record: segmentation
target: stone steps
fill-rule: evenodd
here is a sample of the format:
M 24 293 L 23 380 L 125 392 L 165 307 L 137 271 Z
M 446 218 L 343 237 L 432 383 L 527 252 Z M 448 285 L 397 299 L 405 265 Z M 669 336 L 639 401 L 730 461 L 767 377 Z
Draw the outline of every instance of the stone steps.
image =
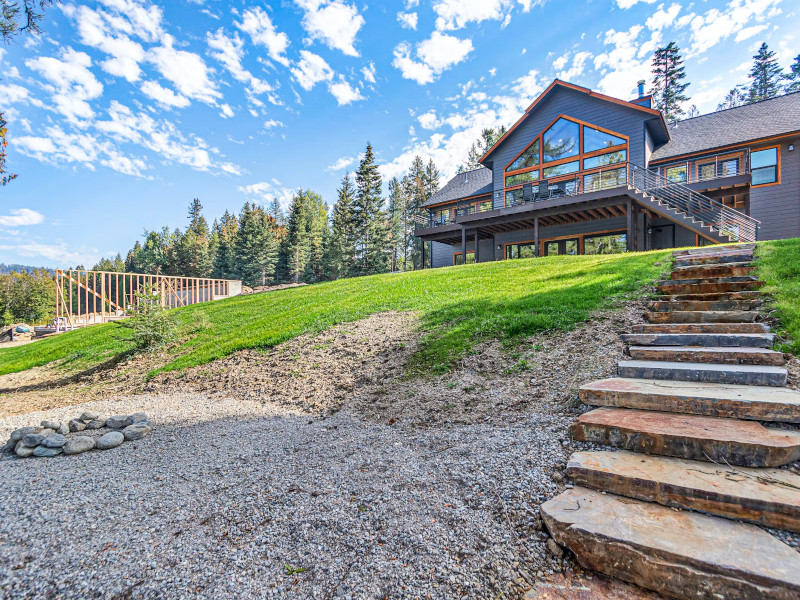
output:
M 740 311 L 732 310 L 730 311 L 684 311 L 662 312 L 650 312 L 644 314 L 645 319 L 651 323 L 743 323 L 754 322 L 758 316 L 758 313 L 753 311 Z
M 695 256 L 683 258 L 676 258 L 673 264 L 677 267 L 691 266 L 709 264 L 723 264 L 743 262 L 749 263 L 754 260 L 753 254 L 745 252 L 725 252 L 721 253 L 717 253 L 700 256 Z
M 694 346 L 727 347 L 771 348 L 774 342 L 775 334 L 745 334 L 725 333 L 721 334 L 687 333 L 644 333 L 640 334 L 623 334 L 619 337 L 627 343 L 639 346 Z
M 751 283 L 757 281 L 757 276 L 747 275 L 745 276 L 707 277 L 701 277 L 677 279 L 670 279 L 662 281 L 657 285 L 661 288 L 663 288 L 667 291 L 673 287 L 677 287 L 681 285 L 692 285 L 708 283 L 720 284 L 729 283 Z
M 737 291 L 749 291 L 756 290 L 766 283 L 762 281 L 748 279 L 743 281 L 729 282 L 705 282 L 702 280 L 689 280 L 695 283 L 685 283 L 680 280 L 669 282 L 669 285 L 659 284 L 657 287 L 661 293 L 669 295 L 684 294 L 719 293 Z
M 619 408 L 598 408 L 580 416 L 570 429 L 571 435 L 575 440 L 607 445 L 636 452 L 712 462 L 727 465 L 755 467 L 778 467 L 800 459 L 800 432 L 792 430 L 769 429 L 757 422 L 713 417 Z
M 712 279 L 751 275 L 755 268 L 748 262 L 721 264 L 714 263 L 673 268 L 670 275 L 670 280 L 703 279 Z
M 541 505 L 541 512 L 544 522 L 556 542 L 569 548 L 583 566 L 655 591 L 672 598 L 702 600 L 740 600 L 753 599 L 788 600 L 800 597 L 800 554 L 756 526 L 687 511 L 678 511 L 653 503 L 647 503 L 576 487 Z
M 769 326 L 763 323 L 696 323 L 674 324 L 667 323 L 665 324 L 642 324 L 634 325 L 631 329 L 631 333 L 711 333 L 722 334 L 726 333 L 755 334 L 769 334 L 770 330 Z
M 787 371 L 781 367 L 749 365 L 726 365 L 664 361 L 627 360 L 618 362 L 618 376 L 623 377 L 665 380 L 727 384 L 771 386 L 782 387 L 786 385 L 787 377 Z
M 743 365 L 783 366 L 785 362 L 783 353 L 763 348 L 740 346 L 742 347 L 729 347 L 699 346 L 691 345 L 687 346 L 630 346 L 629 351 L 631 358 L 638 361 L 660 361 L 708 363 Z
M 786 388 L 704 383 L 693 383 L 648 379 L 613 378 L 592 382 L 581 386 L 579 393 L 582 401 L 591 406 L 626 408 L 718 417 L 777 422 L 800 423 L 800 392 Z
M 568 477 L 579 486 L 676 508 L 696 510 L 731 519 L 742 519 L 764 526 L 800 532 L 800 477 L 784 469 L 757 469 L 716 465 L 682 459 L 643 455 L 626 451 L 612 452 L 577 452 L 572 455 L 567 466 Z
M 748 300 L 759 299 L 761 296 L 761 292 L 757 290 L 752 291 L 732 292 L 723 292 L 699 294 L 683 294 L 663 295 L 658 299 L 661 301 L 714 301 L 737 300 Z
M 704 312 L 713 311 L 751 311 L 757 308 L 763 304 L 763 300 L 757 299 L 745 299 L 741 300 L 707 300 L 703 301 L 695 300 L 676 300 L 666 301 L 662 300 L 652 301 L 648 303 L 648 309 L 653 312 L 671 312 L 700 311 Z
M 744 252 L 752 254 L 756 246 L 756 243 L 745 243 L 739 244 L 716 245 L 707 247 L 702 247 L 680 250 L 676 250 L 672 252 L 672 256 L 676 258 L 683 258 L 699 256 L 707 256 L 715 254 L 731 252 Z

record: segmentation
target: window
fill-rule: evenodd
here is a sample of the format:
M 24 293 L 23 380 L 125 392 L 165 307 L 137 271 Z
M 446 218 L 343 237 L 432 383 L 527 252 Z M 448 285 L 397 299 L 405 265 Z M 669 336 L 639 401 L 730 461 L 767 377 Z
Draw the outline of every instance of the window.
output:
M 588 169 L 605 166 L 627 161 L 627 150 L 620 150 L 618 151 L 604 154 L 588 158 L 583 161 L 584 165 L 584 169 Z
M 544 256 L 565 255 L 579 255 L 579 239 L 567 239 L 565 240 L 560 240 L 548 241 L 544 243 Z
M 524 242 L 526 243 L 512 244 L 507 244 L 505 247 L 505 259 L 518 259 L 531 258 L 535 257 L 535 242 Z
M 618 145 L 625 144 L 626 140 L 617 136 L 586 126 L 584 126 L 584 135 L 583 152 L 587 153 Z
M 572 156 L 578 155 L 579 151 L 579 134 L 580 128 L 578 124 L 560 117 L 544 134 L 543 139 L 543 161 L 548 162 Z
M 729 158 L 728 159 L 720 160 L 714 162 L 702 163 L 697 166 L 697 175 L 699 181 L 704 181 L 718 177 L 724 177 L 736 175 L 739 171 L 739 158 Z
M 489 211 L 493 209 L 493 205 L 492 200 L 486 200 L 478 203 L 478 212 L 482 212 Z
M 556 177 L 562 175 L 579 171 L 579 161 L 574 161 L 550 167 L 544 169 L 544 178 Z
M 526 168 L 539 164 L 539 140 L 537 139 L 507 168 L 507 171 L 511 171 Z
M 727 159 L 719 162 L 719 173 L 721 177 L 737 175 L 739 172 L 739 158 L 733 158 L 731 159 Z
M 456 265 L 464 265 L 463 257 L 463 253 L 454 253 L 453 264 Z M 474 264 L 475 260 L 475 252 L 470 250 L 467 254 L 467 264 Z
M 585 192 L 622 186 L 626 184 L 627 174 L 625 168 L 620 168 L 607 171 L 603 171 L 586 175 L 584 177 L 584 190 Z
M 535 181 L 539 179 L 539 171 L 537 170 L 524 173 L 510 176 L 506 177 L 505 182 L 505 186 L 510 186 L 531 181 Z
M 436 212 L 436 222 L 442 225 L 450 223 L 450 209 L 443 209 Z
M 768 149 L 751 152 L 752 185 L 754 186 L 775 183 L 778 181 L 778 148 L 770 148 Z
M 622 253 L 627 250 L 627 237 L 626 233 L 615 233 L 584 237 L 584 254 L 613 254 Z
M 687 169 L 686 165 L 670 167 L 666 168 L 666 177 L 670 182 L 681 183 L 685 183 L 687 180 Z
M 507 207 L 513 206 L 521 202 L 523 197 L 523 192 L 522 188 L 517 188 L 517 189 L 506 191 L 505 198 L 505 203 Z

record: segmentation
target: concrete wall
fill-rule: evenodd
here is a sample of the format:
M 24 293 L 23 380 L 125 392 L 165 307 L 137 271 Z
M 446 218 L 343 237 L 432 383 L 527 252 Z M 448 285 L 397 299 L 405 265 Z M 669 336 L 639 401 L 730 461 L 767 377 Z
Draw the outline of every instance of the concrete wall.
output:
M 781 141 L 779 150 L 780 162 L 780 184 L 752 187 L 750 191 L 750 213 L 752 217 L 761 221 L 759 239 L 764 240 L 800 237 L 800 137 Z M 770 142 L 752 146 L 750 152 L 777 145 Z M 788 150 L 789 145 L 795 146 L 793 151 Z

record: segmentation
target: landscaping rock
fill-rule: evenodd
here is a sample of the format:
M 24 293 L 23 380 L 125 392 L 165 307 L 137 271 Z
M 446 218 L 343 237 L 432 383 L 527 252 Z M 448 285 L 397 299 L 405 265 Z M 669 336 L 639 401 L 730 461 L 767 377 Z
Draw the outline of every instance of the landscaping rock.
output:
M 144 423 L 136 423 L 125 428 L 123 431 L 124 438 L 129 441 L 141 439 L 149 434 L 153 430 L 150 426 Z
M 14 430 L 11 435 L 10 440 L 14 442 L 19 442 L 24 436 L 28 434 L 35 433 L 41 428 L 33 426 L 27 426 Z
M 82 431 L 86 428 L 86 424 L 82 420 L 78 419 L 73 419 L 69 421 L 68 427 L 70 432 L 78 432 Z
M 125 440 L 125 436 L 120 431 L 114 431 L 107 433 L 96 440 L 96 447 L 101 450 L 105 450 L 114 448 L 122 444 Z
M 89 411 L 86 411 L 82 413 L 82 415 L 78 418 L 83 422 L 87 423 L 94 420 L 99 418 L 100 415 L 97 414 Z
M 74 455 L 82 453 L 92 449 L 95 447 L 95 442 L 94 438 L 87 436 L 77 436 L 68 440 L 63 449 L 65 455 Z
M 30 448 L 33 448 L 41 444 L 44 439 L 43 435 L 36 433 L 26 434 L 22 439 L 22 444 Z
M 44 428 L 53 430 L 54 431 L 58 430 L 62 424 L 58 421 L 50 420 L 45 420 L 41 422 L 41 426 Z
M 108 418 L 106 422 L 106 426 L 112 429 L 121 429 L 131 423 L 126 422 L 128 421 L 129 417 L 124 415 L 116 415 Z
M 62 448 L 67 442 L 67 438 L 63 435 L 56 433 L 46 436 L 41 445 L 47 448 Z
M 101 429 L 106 426 L 107 421 L 104 417 L 99 417 L 89 422 L 86 426 L 86 429 L 91 430 Z
M 66 435 L 70 431 L 68 425 L 65 423 L 61 423 L 59 428 L 55 431 L 58 431 L 56 432 L 62 435 Z
M 62 448 L 50 448 L 43 446 L 37 446 L 33 451 L 33 457 L 52 457 L 62 453 Z
M 135 413 L 129 416 L 125 425 L 126 426 L 141 422 L 148 421 L 147 415 L 143 412 L 138 412 L 140 413 Z
M 34 449 L 30 447 L 24 445 L 22 441 L 18 441 L 16 446 L 15 453 L 18 457 L 25 458 L 32 456 Z

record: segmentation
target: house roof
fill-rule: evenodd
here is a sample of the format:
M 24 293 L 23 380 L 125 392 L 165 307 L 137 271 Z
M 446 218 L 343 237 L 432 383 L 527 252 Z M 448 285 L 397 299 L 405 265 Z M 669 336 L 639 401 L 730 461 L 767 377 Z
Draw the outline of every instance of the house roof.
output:
M 636 110 L 643 111 L 657 119 L 663 127 L 664 134 L 667 135 L 668 129 L 661 112 L 655 109 L 631 102 L 611 97 L 581 86 L 555 79 L 546 90 L 537 97 L 525 111 L 525 112 L 512 127 L 508 129 L 505 133 L 478 161 L 483 164 L 488 158 L 519 125 L 526 120 L 537 104 L 549 95 L 554 90 L 560 87 L 569 89 L 583 93 L 589 96 L 618 104 Z
M 485 167 L 481 167 L 477 169 L 457 174 L 442 188 L 433 195 L 429 200 L 422 204 L 422 207 L 427 207 L 464 198 L 492 193 L 492 170 Z
M 677 122 L 670 127 L 671 140 L 651 154 L 650 161 L 661 161 L 679 156 L 732 146 L 800 131 L 800 91 L 775 98 L 733 108 L 719 111 Z

